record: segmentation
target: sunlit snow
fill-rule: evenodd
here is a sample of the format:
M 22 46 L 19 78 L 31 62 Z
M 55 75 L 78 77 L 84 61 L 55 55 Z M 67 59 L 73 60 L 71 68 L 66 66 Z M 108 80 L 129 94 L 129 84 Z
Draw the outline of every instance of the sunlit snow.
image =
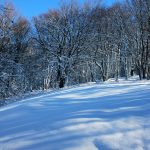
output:
M 9 105 L 4 107 L 0 108 L 0 150 L 149 150 L 150 148 L 150 81 L 137 81 L 133 78 L 128 81 L 120 80 L 119 84 L 111 80 L 110 80 L 102 84 L 101 83 L 97 84 L 93 83 L 72 88 L 61 90 L 60 92 L 48 93 L 36 97 L 32 97 Z

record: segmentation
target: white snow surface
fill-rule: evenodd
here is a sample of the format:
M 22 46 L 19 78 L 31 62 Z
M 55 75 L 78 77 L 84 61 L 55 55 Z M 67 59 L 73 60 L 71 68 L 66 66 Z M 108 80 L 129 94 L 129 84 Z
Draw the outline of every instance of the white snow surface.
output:
M 51 93 L 44 94 L 36 97 L 35 96 L 0 108 L 0 150 L 150 150 L 150 81 L 137 81 L 134 77 L 128 81 L 122 79 L 118 84 L 111 79 L 103 84 L 96 84 L 92 83 Z

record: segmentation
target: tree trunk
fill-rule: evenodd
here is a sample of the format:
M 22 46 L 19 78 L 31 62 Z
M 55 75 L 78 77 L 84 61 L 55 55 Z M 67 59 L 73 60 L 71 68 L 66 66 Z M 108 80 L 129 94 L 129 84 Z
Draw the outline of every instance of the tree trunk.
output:
M 134 70 L 132 69 L 130 74 L 131 74 L 132 77 L 134 74 Z
M 147 80 L 150 80 L 150 66 L 148 66 L 147 73 Z
M 59 88 L 63 88 L 65 84 L 65 79 L 62 75 L 62 74 L 60 70 L 60 66 L 58 69 L 57 75 L 57 79 Z
M 139 79 L 142 80 L 142 73 L 140 69 L 138 69 Z
M 143 79 L 146 79 L 146 70 L 144 68 L 142 72 L 143 76 Z
M 59 83 L 59 88 L 63 88 L 65 84 L 65 78 L 61 77 Z

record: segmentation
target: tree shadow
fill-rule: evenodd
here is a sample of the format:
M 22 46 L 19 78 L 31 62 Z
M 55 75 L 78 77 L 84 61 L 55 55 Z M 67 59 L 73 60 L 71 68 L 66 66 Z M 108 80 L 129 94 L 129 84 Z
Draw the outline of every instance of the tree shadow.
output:
M 120 149 L 123 144 L 122 150 L 135 148 L 143 148 L 145 145 L 145 149 L 149 149 L 150 138 L 149 134 L 150 128 L 150 105 L 149 92 L 150 88 L 140 89 L 144 86 L 141 83 L 138 87 L 134 86 L 124 85 L 116 87 L 117 86 L 108 87 L 105 85 L 99 86 L 99 85 L 86 88 L 81 87 L 78 91 L 72 89 L 68 90 L 63 90 L 59 93 L 55 93 L 41 97 L 28 101 L 19 102 L 1 109 L 0 114 L 0 148 L 5 150 L 10 149 L 18 149 L 25 150 L 27 149 L 62 150 L 74 148 L 79 149 L 87 146 L 94 150 L 94 149 L 107 150 Z M 95 95 L 95 97 L 91 99 L 91 95 Z

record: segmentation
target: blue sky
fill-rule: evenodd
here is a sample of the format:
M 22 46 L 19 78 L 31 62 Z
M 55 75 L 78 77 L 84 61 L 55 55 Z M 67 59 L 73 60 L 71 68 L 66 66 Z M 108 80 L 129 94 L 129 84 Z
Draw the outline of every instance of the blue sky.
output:
M 50 8 L 54 9 L 59 7 L 60 5 L 60 1 L 62 0 L 8 0 L 13 3 L 17 11 L 20 14 L 30 19 L 33 17 L 31 16 L 36 16 L 47 11 Z M 104 0 L 105 3 L 109 5 L 115 1 L 117 0 Z M 79 0 L 82 4 L 85 0 Z M 94 0 L 90 0 L 92 1 Z

